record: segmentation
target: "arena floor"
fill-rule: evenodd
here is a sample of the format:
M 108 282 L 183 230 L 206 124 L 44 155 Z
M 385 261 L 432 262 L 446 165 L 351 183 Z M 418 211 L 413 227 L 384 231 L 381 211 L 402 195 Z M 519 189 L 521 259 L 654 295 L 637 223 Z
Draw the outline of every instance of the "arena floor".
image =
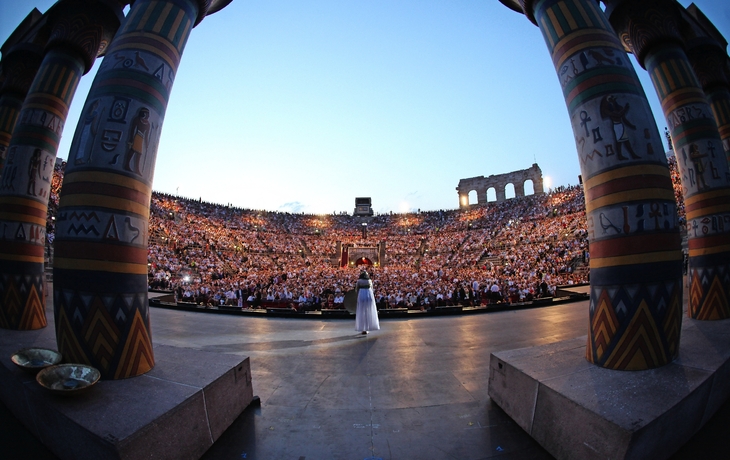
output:
M 542 308 L 475 315 L 383 320 L 380 330 L 364 336 L 354 332 L 354 320 L 305 321 L 296 319 L 243 317 L 150 308 L 154 343 L 251 357 L 254 394 L 260 396 L 260 407 L 249 407 L 202 458 L 207 459 L 465 459 L 533 459 L 552 458 L 488 398 L 488 364 L 491 352 L 533 346 L 584 335 L 587 325 L 587 301 Z M 726 403 L 709 424 L 675 455 L 675 459 L 724 458 L 730 441 L 730 403 Z M 0 459 L 51 459 L 55 458 L 18 424 L 5 408 L 0 406 Z

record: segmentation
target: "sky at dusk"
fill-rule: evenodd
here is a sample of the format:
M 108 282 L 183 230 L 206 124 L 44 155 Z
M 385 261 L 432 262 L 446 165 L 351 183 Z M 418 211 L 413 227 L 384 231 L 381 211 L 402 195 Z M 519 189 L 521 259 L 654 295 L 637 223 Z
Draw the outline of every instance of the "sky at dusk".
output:
M 203 20 L 191 33 L 172 90 L 158 151 L 153 190 L 247 208 L 310 213 L 353 212 L 355 197 L 371 197 L 376 213 L 458 208 L 457 186 L 461 178 L 504 173 L 538 164 L 551 187 L 577 184 L 580 172 L 571 125 L 555 71 L 539 29 L 520 14 L 511 11 L 496 0 L 235 0 L 225 9 Z M 54 0 L 0 0 L 0 44 L 34 7 L 45 13 Z M 65 160 L 82 108 L 100 61 L 80 82 L 57 155 Z M 730 38 L 730 3 L 726 0 L 694 1 L 725 37 Z M 656 95 L 646 72 L 637 65 L 637 70 L 662 133 L 666 125 Z

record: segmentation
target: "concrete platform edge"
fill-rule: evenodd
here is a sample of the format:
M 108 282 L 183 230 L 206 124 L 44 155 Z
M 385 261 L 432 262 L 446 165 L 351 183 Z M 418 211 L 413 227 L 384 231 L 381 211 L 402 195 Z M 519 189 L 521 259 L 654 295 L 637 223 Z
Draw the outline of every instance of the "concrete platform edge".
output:
M 684 318 L 679 358 L 667 366 L 647 371 L 612 371 L 592 365 L 585 360 L 585 336 L 536 347 L 491 353 L 489 376 L 489 397 L 521 427 L 552 455 L 559 459 L 602 458 L 667 458 L 692 437 L 730 396 L 730 320 L 701 322 Z

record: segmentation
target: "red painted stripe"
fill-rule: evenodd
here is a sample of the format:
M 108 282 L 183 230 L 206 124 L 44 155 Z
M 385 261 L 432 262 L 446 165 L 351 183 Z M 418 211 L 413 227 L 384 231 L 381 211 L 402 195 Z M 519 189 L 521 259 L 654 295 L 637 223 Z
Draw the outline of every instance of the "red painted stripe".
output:
M 683 146 L 681 142 L 685 137 L 693 135 L 699 133 L 707 133 L 707 140 L 710 140 L 716 132 L 709 129 L 707 125 L 699 125 L 689 129 L 685 130 L 674 134 L 673 138 L 674 144 L 680 148 Z
M 706 208 L 718 206 L 728 206 L 728 196 L 717 196 L 719 197 L 710 198 L 693 202 L 689 205 L 685 204 L 685 209 L 687 213 L 695 211 Z
M 125 199 L 136 202 L 142 205 L 148 205 L 151 197 L 144 192 L 117 185 L 94 182 L 75 182 L 63 185 L 64 196 L 76 194 L 90 194 L 112 196 L 112 197 Z
M 47 216 L 47 210 L 41 210 L 37 208 L 29 206 L 25 206 L 17 204 L 12 204 L 2 203 L 2 209 L 3 213 L 10 213 L 30 216 L 32 217 L 41 218 L 45 220 Z
M 162 54 L 166 55 L 175 65 L 177 67 L 179 64 L 179 55 L 173 46 L 165 46 L 166 40 L 157 40 L 141 37 L 138 35 L 120 39 L 115 41 L 115 48 L 121 46 L 128 44 L 145 44 L 157 50 Z M 148 52 L 150 51 L 146 50 L 144 51 Z
M 586 190 L 585 194 L 588 201 L 594 200 L 601 197 L 615 193 L 641 189 L 648 189 L 653 188 L 666 189 L 668 193 L 672 193 L 672 186 L 670 176 L 650 175 L 635 175 L 609 181 Z
M 13 133 L 20 137 L 25 138 L 37 139 L 43 143 L 48 145 L 52 147 L 53 151 L 48 153 L 56 154 L 58 149 L 59 143 L 59 139 L 54 137 L 49 137 L 41 134 L 37 132 L 31 132 L 24 130 L 20 129 Z M 45 128 L 47 132 L 52 131 L 46 128 Z
M 37 244 L 29 243 L 25 241 L 15 240 L 0 240 L 0 254 L 39 257 L 43 257 L 44 253 L 44 245 L 41 243 Z
M 727 235 L 712 235 L 714 236 L 695 237 L 688 239 L 688 247 L 690 250 L 711 248 L 728 244 L 728 239 Z M 592 256 L 592 250 L 591 253 Z
M 27 98 L 25 104 L 36 104 L 54 109 L 58 112 L 64 114 L 64 118 L 68 111 L 68 106 L 55 97 L 48 97 L 42 94 L 35 93 Z
M 680 88 L 683 90 L 681 92 L 677 91 L 671 93 L 661 102 L 662 108 L 665 114 L 669 108 L 673 107 L 678 108 L 684 105 L 683 101 L 690 100 L 696 100 L 697 98 L 704 99 L 704 97 L 702 93 L 698 91 L 687 91 L 687 88 Z
M 666 251 L 667 248 L 678 247 L 679 238 L 679 234 L 663 233 L 650 233 L 648 234 L 638 235 L 591 242 L 590 247 L 590 253 L 591 257 L 600 258 L 633 255 L 655 252 Z
M 55 256 L 60 258 L 75 259 L 99 260 L 124 263 L 147 264 L 147 249 L 125 245 L 102 243 L 91 241 L 71 241 L 65 240 L 62 245 L 57 245 L 55 252 Z
M 557 66 L 557 64 L 564 55 L 568 51 L 577 47 L 585 49 L 590 48 L 584 44 L 592 41 L 609 42 L 615 42 L 617 46 L 618 44 L 616 37 L 606 32 L 601 32 L 597 31 L 594 33 L 582 34 L 577 36 L 572 39 L 565 42 L 559 47 L 554 49 L 552 53 L 554 66 Z M 618 45 L 616 49 L 621 49 Z

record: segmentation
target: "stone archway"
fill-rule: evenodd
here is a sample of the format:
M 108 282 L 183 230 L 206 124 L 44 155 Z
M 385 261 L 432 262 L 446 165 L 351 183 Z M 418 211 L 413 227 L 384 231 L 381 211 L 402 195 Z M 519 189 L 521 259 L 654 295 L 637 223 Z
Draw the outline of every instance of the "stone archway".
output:
M 534 194 L 544 194 L 542 172 L 539 166 L 535 163 L 530 168 L 511 172 L 503 174 L 491 175 L 487 177 L 479 176 L 460 180 L 456 189 L 459 196 L 460 207 L 463 208 L 467 207 L 471 204 L 468 198 L 468 194 L 475 189 L 477 193 L 477 204 L 483 204 L 488 202 L 487 196 L 489 189 L 494 188 L 496 192 L 496 201 L 501 202 L 507 200 L 505 191 L 508 184 L 514 185 L 514 193 L 515 197 L 521 197 L 525 196 L 525 189 L 524 185 L 527 180 L 532 181 Z

